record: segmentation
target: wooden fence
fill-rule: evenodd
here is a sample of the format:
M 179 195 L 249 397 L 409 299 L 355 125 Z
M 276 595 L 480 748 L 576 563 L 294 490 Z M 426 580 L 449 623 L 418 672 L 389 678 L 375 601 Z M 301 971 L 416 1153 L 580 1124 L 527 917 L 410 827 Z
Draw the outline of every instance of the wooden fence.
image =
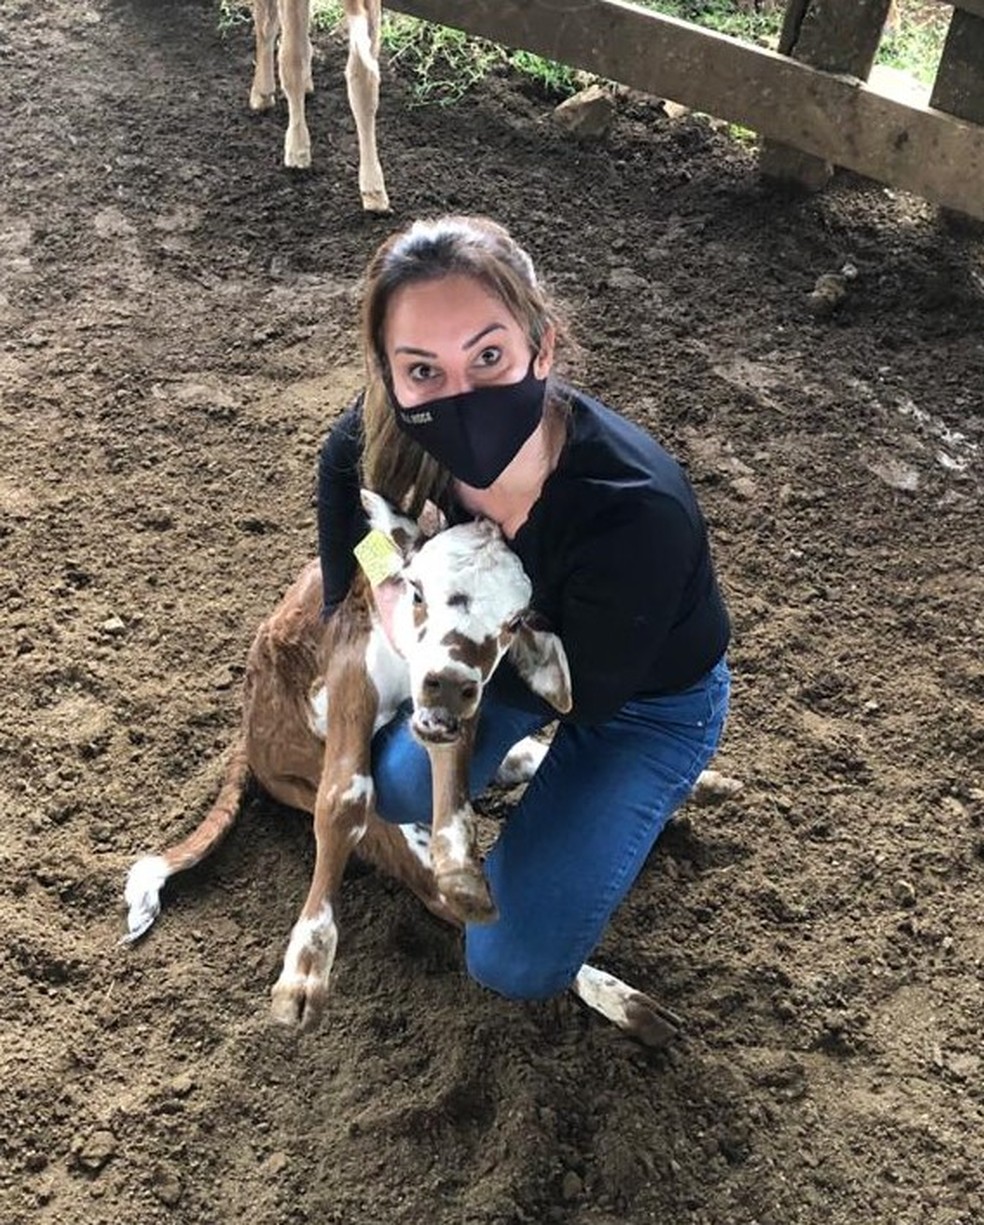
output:
M 388 7 L 582 69 L 746 127 L 763 136 L 762 169 L 769 174 L 819 185 L 830 166 L 842 166 L 984 221 L 984 0 L 952 0 L 954 11 L 928 106 L 882 92 L 867 82 L 891 0 L 788 0 L 778 52 L 771 51 L 619 0 L 385 0 Z

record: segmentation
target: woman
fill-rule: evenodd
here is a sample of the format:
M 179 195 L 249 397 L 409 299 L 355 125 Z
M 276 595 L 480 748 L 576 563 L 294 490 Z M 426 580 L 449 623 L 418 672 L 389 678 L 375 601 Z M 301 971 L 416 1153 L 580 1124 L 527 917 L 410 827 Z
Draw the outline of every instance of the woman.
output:
M 416 516 L 430 498 L 454 521 L 481 515 L 496 520 L 533 581 L 533 608 L 564 643 L 571 670 L 574 706 L 558 727 L 550 749 L 485 862 L 498 920 L 466 928 L 467 969 L 476 980 L 510 998 L 541 999 L 565 991 L 594 947 L 664 826 L 716 749 L 727 711 L 729 623 L 710 557 L 704 523 L 689 482 L 676 462 L 644 432 L 592 398 L 557 382 L 551 374 L 562 334 L 558 316 L 527 255 L 500 225 L 479 216 L 417 222 L 385 242 L 369 263 L 362 331 L 368 372 L 367 391 L 335 426 L 322 451 L 319 478 L 319 532 L 327 616 L 345 596 L 355 570 L 352 550 L 366 530 L 357 491 L 365 483 Z M 485 694 L 471 775 L 473 795 L 485 789 L 511 745 L 557 717 L 503 663 Z M 402 718 L 379 730 L 372 748 L 378 812 L 390 822 L 428 822 L 430 813 L 430 765 Z M 375 589 L 384 625 L 390 617 L 389 588 Z

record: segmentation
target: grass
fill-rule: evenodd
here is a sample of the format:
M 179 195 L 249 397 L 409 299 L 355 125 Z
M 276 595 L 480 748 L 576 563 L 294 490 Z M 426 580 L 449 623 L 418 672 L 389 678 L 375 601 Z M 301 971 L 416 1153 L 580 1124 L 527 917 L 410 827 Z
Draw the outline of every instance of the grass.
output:
M 883 37 L 876 56 L 876 63 L 894 67 L 926 83 L 931 83 L 935 76 L 951 12 L 946 6 L 920 0 L 899 0 L 900 22 L 895 35 Z M 774 50 L 778 45 L 783 19 L 785 3 L 764 4 L 760 11 L 745 12 L 737 10 L 732 0 L 634 0 L 643 6 Z
M 507 49 L 482 39 L 469 37 L 458 31 L 384 10 L 382 41 L 391 62 L 399 64 L 409 80 L 413 97 L 419 104 L 444 104 L 456 101 L 494 71 L 514 72 L 533 81 L 547 97 L 557 100 L 574 94 L 594 77 L 526 51 Z M 894 37 L 882 39 L 876 61 L 904 71 L 924 82 L 933 81 L 949 19 L 949 9 L 920 0 L 900 0 L 901 24 Z M 749 12 L 737 9 L 732 0 L 635 0 L 643 6 L 774 50 L 778 43 L 784 5 L 780 3 Z M 334 0 L 312 0 L 312 20 L 316 29 L 331 31 L 343 20 L 343 7 Z M 249 0 L 218 0 L 219 28 L 224 32 L 250 19 Z

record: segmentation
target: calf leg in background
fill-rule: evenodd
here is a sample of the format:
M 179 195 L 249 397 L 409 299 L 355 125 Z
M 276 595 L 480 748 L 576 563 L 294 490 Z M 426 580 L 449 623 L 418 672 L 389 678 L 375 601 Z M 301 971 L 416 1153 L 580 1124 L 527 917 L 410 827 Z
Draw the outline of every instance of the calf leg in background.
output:
M 311 145 L 305 114 L 305 95 L 311 84 L 310 0 L 283 0 L 281 10 L 282 27 L 279 54 L 279 69 L 281 86 L 287 99 L 289 111 L 288 126 L 285 134 L 284 163 L 289 168 L 308 169 L 311 163 Z
M 360 0 L 356 3 L 347 3 L 349 39 L 349 53 L 346 68 L 346 81 L 350 106 L 357 128 L 360 155 L 359 184 L 364 210 L 376 212 L 389 212 L 390 206 L 376 144 L 376 116 L 378 108 L 380 77 L 378 60 L 380 43 L 380 6 L 378 0 Z
M 255 69 L 250 95 L 250 107 L 254 110 L 272 109 L 276 101 L 275 58 L 276 39 L 280 27 L 278 9 L 278 0 L 253 0 L 253 18 L 255 45 Z

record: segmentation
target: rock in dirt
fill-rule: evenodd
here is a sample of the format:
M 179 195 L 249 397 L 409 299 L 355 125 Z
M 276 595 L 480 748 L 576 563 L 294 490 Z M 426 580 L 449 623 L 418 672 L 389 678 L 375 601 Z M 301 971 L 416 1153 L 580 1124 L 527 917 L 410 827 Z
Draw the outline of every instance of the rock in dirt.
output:
M 177 1174 L 170 1170 L 161 1168 L 155 1171 L 151 1186 L 154 1196 L 165 1205 L 172 1207 L 178 1204 L 182 1195 L 182 1186 Z
M 905 908 L 913 908 L 916 904 L 916 891 L 912 883 L 907 880 L 900 879 L 895 882 L 892 889 L 893 897 L 898 905 Z
M 72 1150 L 77 1165 L 87 1172 L 93 1174 L 98 1174 L 115 1154 L 117 1149 L 117 1141 L 112 1132 L 101 1128 L 78 1140 Z
M 838 272 L 821 274 L 816 280 L 813 291 L 808 295 L 808 306 L 812 313 L 819 316 L 830 315 L 839 308 L 847 294 L 849 285 L 857 276 L 857 268 L 852 264 L 846 262 Z
M 592 85 L 562 103 L 553 112 L 556 121 L 580 139 L 590 139 L 602 136 L 608 129 L 614 116 L 615 108 L 611 94 L 599 85 Z

